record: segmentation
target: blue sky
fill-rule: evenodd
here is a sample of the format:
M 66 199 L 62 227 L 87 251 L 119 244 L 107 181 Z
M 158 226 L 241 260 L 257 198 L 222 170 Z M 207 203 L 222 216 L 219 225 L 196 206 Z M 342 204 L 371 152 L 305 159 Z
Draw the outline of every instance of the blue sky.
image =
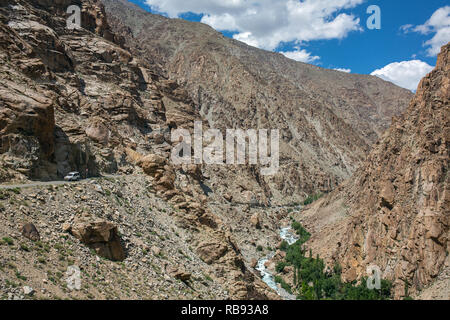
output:
M 408 89 L 414 90 L 419 80 L 432 69 L 436 62 L 436 54 L 439 47 L 450 41 L 450 4 L 443 0 L 415 0 L 409 1 L 391 0 L 231 0 L 130 0 L 151 12 L 193 21 L 200 21 L 208 24 L 224 34 L 260 48 L 284 53 L 289 58 L 331 69 L 340 69 L 346 72 L 365 74 L 374 74 Z M 370 15 L 366 12 L 369 5 L 377 5 L 381 10 L 381 30 L 369 30 L 365 24 Z

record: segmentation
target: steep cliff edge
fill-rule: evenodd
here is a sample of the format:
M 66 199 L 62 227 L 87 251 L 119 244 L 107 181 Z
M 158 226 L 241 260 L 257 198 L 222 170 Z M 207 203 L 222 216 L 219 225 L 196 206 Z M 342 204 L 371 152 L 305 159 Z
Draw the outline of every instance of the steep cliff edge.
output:
M 328 196 L 314 204 L 298 217 L 313 234 L 308 246 L 330 262 L 337 261 L 343 265 L 343 277 L 347 280 L 353 280 L 366 275 L 366 267 L 370 265 L 380 266 L 384 278 L 394 281 L 395 295 L 398 299 L 405 294 L 405 284 L 409 287 L 409 293 L 420 297 L 450 299 L 449 247 L 450 199 L 449 195 L 450 123 L 450 43 L 442 48 L 435 69 L 420 82 L 417 93 L 404 115 L 394 120 L 391 127 L 376 144 L 366 160 L 352 178 Z

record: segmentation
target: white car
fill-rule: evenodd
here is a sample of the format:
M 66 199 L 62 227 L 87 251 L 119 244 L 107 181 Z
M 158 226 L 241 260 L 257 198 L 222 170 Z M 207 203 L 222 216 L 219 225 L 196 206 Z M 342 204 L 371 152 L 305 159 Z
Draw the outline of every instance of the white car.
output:
M 67 181 L 77 181 L 81 180 L 81 176 L 79 172 L 70 172 L 66 177 L 65 175 L 64 180 Z

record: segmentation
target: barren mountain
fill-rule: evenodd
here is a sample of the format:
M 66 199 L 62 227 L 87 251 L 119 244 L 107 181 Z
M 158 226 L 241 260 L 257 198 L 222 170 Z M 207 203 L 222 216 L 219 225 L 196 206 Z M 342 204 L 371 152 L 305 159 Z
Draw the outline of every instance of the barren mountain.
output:
M 410 294 L 423 298 L 450 299 L 450 263 L 448 254 L 449 246 L 450 202 L 449 196 L 450 122 L 450 43 L 442 48 L 435 70 L 421 81 L 416 95 L 404 115 L 395 119 L 391 127 L 376 144 L 365 161 L 354 176 L 336 190 L 310 207 L 298 217 L 313 234 L 308 246 L 330 262 L 339 261 L 343 268 L 343 277 L 348 281 L 366 276 L 366 266 L 376 265 L 381 269 L 383 278 L 393 281 L 395 297 L 399 298 L 405 295 L 406 285 Z
M 55 180 L 75 169 L 91 177 L 101 173 L 114 173 L 116 178 L 61 188 L 39 184 L 24 191 L 13 185 L 0 193 L 0 239 L 1 297 L 14 299 L 31 290 L 18 288 L 19 283 L 39 289 L 38 295 L 47 298 L 65 297 L 92 298 L 221 298 L 246 299 L 276 297 L 254 272 L 248 269 L 229 229 L 206 205 L 206 197 L 202 188 L 203 175 L 197 166 L 174 167 L 166 160 L 170 151 L 170 126 L 190 126 L 199 116 L 191 99 L 176 83 L 158 75 L 156 68 L 137 59 L 122 46 L 123 40 L 110 30 L 102 5 L 99 1 L 6 0 L 0 6 L 0 181 Z M 84 272 L 82 279 L 86 286 L 72 293 L 63 282 L 64 271 L 73 263 Z M 69 4 L 81 7 L 81 28 L 68 29 L 66 11 Z M 136 280 L 132 289 L 124 277 Z M 105 265 L 101 263 L 96 255 L 109 259 Z M 92 268 L 93 263 L 102 265 L 98 271 Z M 109 260 L 124 261 L 121 266 Z M 155 277 L 148 285 L 148 275 Z M 154 245 L 151 257 L 146 257 Z M 126 177 L 133 172 L 136 176 Z
M 123 35 L 131 52 L 150 63 L 158 65 L 165 74 L 187 90 L 201 116 L 208 121 L 210 127 L 223 130 L 227 128 L 256 129 L 280 129 L 280 171 L 274 176 L 261 178 L 253 168 L 205 168 L 211 181 L 209 186 L 219 195 L 230 193 L 237 202 L 248 202 L 251 197 L 264 204 L 268 201 L 290 203 L 304 199 L 306 195 L 319 191 L 326 192 L 333 190 L 338 184 L 351 175 L 365 157 L 370 147 L 390 125 L 392 117 L 403 112 L 412 97 L 412 93 L 373 76 L 348 74 L 290 60 L 278 53 L 264 51 L 225 37 L 206 25 L 151 14 L 124 0 L 103 0 L 111 24 L 116 33 Z
M 280 54 L 260 50 L 227 38 L 205 25 L 150 14 L 123 0 L 1 0 L 0 5 L 0 202 L 0 299 L 42 298 L 175 299 L 279 299 L 278 295 L 261 280 L 255 268 L 257 259 L 271 253 L 280 242 L 280 228 L 288 225 L 296 206 L 286 206 L 316 192 L 330 192 L 357 169 L 374 143 L 381 138 L 354 178 L 300 216 L 313 234 L 310 245 L 330 261 L 341 260 L 346 280 L 358 278 L 366 264 L 373 262 L 386 269 L 385 276 L 395 281 L 397 297 L 404 279 L 411 283 L 413 292 L 432 284 L 441 288 L 448 251 L 448 47 L 441 55 L 437 69 L 423 81 L 408 111 L 383 135 L 394 117 L 401 115 L 413 94 L 376 77 L 343 73 L 289 60 Z M 259 166 L 174 165 L 169 159 L 172 148 L 171 129 L 186 128 L 192 132 L 195 120 L 203 121 L 204 128 L 281 129 L 280 170 L 275 176 L 260 176 Z M 81 7 L 81 28 L 67 29 L 67 7 L 71 4 Z M 71 170 L 91 178 L 73 185 L 58 181 Z M 78 289 L 67 283 L 67 272 L 80 269 L 82 284 Z

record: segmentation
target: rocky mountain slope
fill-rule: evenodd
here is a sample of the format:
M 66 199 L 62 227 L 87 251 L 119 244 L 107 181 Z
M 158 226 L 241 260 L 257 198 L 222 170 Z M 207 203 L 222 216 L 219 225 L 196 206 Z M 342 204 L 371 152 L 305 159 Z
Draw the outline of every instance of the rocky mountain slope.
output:
M 126 44 L 135 55 L 150 63 L 159 65 L 166 75 L 175 80 L 189 93 L 202 117 L 214 128 L 281 129 L 280 168 L 278 174 L 272 177 L 261 177 L 251 168 L 205 168 L 210 179 L 209 185 L 220 198 L 228 192 L 236 202 L 248 202 L 252 197 L 262 204 L 270 200 L 274 203 L 293 203 L 304 199 L 307 194 L 331 191 L 341 182 L 350 176 L 365 157 L 370 147 L 390 125 L 392 116 L 401 114 L 412 97 L 412 93 L 375 77 L 343 73 L 297 62 L 286 58 L 280 54 L 263 51 L 225 37 L 206 25 L 177 19 L 169 19 L 146 12 L 125 0 L 103 0 L 112 28 L 126 39 Z
M 101 179 L 75 185 L 37 187 L 11 191 L 0 190 L 1 205 L 0 250 L 0 299 L 36 298 L 41 299 L 225 299 L 232 297 L 225 288 L 217 283 L 213 268 L 201 260 L 195 252 L 192 234 L 176 224 L 173 215 L 177 213 L 173 207 L 147 190 L 152 184 L 143 176 L 129 176 L 131 177 Z M 117 232 L 126 254 L 125 260 L 116 262 L 106 259 L 85 243 L 92 242 L 104 228 L 92 225 L 99 219 L 112 223 L 118 228 Z M 70 288 L 67 284 L 69 266 L 77 266 L 81 272 L 81 286 L 78 290 Z M 39 234 L 38 241 L 32 241 L 22 236 L 20 227 L 26 222 L 32 222 Z M 26 285 L 35 292 L 27 296 L 23 290 Z M 79 223 L 80 219 L 87 222 Z M 79 234 L 84 237 L 74 237 Z
M 254 264 L 280 243 L 279 228 L 288 224 L 292 206 L 265 206 L 296 202 L 317 191 L 328 192 L 353 173 L 375 141 L 390 124 L 392 116 L 398 115 L 405 109 L 411 93 L 374 77 L 347 74 L 298 63 L 275 53 L 266 52 L 226 38 L 205 25 L 151 15 L 122 0 L 2 0 L 0 6 L 0 183 L 11 186 L 0 190 L 0 297 L 8 299 L 34 298 L 193 299 L 278 299 L 277 295 L 260 280 Z M 448 120 L 448 69 L 441 55 L 439 69 L 423 83 L 416 99 L 418 114 L 411 111 L 397 121 L 366 163 L 356 176 L 357 184 L 349 182 L 301 216 L 313 234 L 311 246 L 327 258 L 342 261 L 347 280 L 359 276 L 366 262 L 366 250 L 380 266 L 402 265 L 386 276 L 397 280 L 395 289 L 400 292 L 403 278 L 414 284 L 414 290 L 432 283 L 440 288 L 442 284 L 433 279 L 446 276 L 442 269 L 448 229 L 447 200 Z M 168 160 L 172 146 L 169 136 L 172 128 L 193 129 L 194 120 L 203 120 L 205 128 L 281 128 L 281 169 L 274 177 L 260 177 L 258 167 L 175 166 Z M 88 176 L 111 175 L 67 185 L 52 182 L 19 189 L 14 182 L 56 180 L 74 169 Z M 81 29 L 69 30 L 66 24 L 68 5 L 81 7 Z M 81 287 L 74 288 L 66 282 L 71 266 L 81 270 Z M 392 233 L 394 238 L 367 236 L 367 231 Z M 337 250 L 325 250 L 332 242 L 341 244 Z M 428 220 L 413 221 L 425 213 Z M 385 147 L 398 157 L 388 157 Z M 385 219 L 378 221 L 380 209 Z M 357 234 L 357 240 L 345 238 Z M 421 249 L 405 250 L 413 245 Z
M 114 173 L 118 181 L 51 189 L 40 186 L 22 191 L 12 187 L 0 195 L 1 281 L 1 297 L 16 298 L 21 296 L 19 284 L 31 284 L 43 297 L 122 298 L 212 298 L 255 299 L 276 298 L 273 292 L 247 266 L 229 228 L 208 208 L 202 185 L 204 178 L 198 167 L 192 166 L 175 167 L 167 161 L 170 150 L 170 128 L 184 125 L 189 128 L 199 116 L 194 104 L 185 91 L 174 82 L 158 74 L 158 68 L 137 59 L 123 46 L 124 40 L 110 29 L 102 4 L 97 1 L 6 0 L 0 3 L 0 181 L 55 180 L 73 169 L 91 177 L 101 173 Z M 82 278 L 89 286 L 78 293 L 69 290 L 62 279 L 63 270 L 73 263 L 85 272 Z M 71 30 L 66 27 L 68 5 L 78 5 L 81 9 L 81 28 Z M 112 260 L 124 260 L 123 271 L 118 263 L 98 261 L 96 254 Z M 153 276 L 152 285 L 146 286 L 149 275 Z M 133 289 L 123 280 L 132 279 Z M 152 258 L 145 257 L 153 246 Z M 97 273 L 93 265 L 103 265 Z M 40 242 L 34 242 L 40 232 Z M 94 253 L 86 257 L 90 248 Z M 133 172 L 138 175 L 127 178 Z M 155 287 L 166 287 L 155 291 Z M 99 289 L 97 280 L 102 282 Z
M 375 265 L 381 268 L 383 278 L 393 281 L 395 297 L 399 298 L 405 295 L 406 285 L 410 294 L 424 298 L 450 299 L 449 225 L 450 221 L 449 175 L 450 141 L 450 44 L 446 44 L 439 55 L 436 68 L 421 81 L 416 95 L 404 115 L 395 119 L 391 127 L 376 144 L 366 160 L 352 178 L 332 193 L 314 204 L 298 217 L 312 234 L 309 246 L 329 262 L 339 261 L 343 268 L 343 277 L 347 280 L 354 280 L 366 275 L 366 266 Z

